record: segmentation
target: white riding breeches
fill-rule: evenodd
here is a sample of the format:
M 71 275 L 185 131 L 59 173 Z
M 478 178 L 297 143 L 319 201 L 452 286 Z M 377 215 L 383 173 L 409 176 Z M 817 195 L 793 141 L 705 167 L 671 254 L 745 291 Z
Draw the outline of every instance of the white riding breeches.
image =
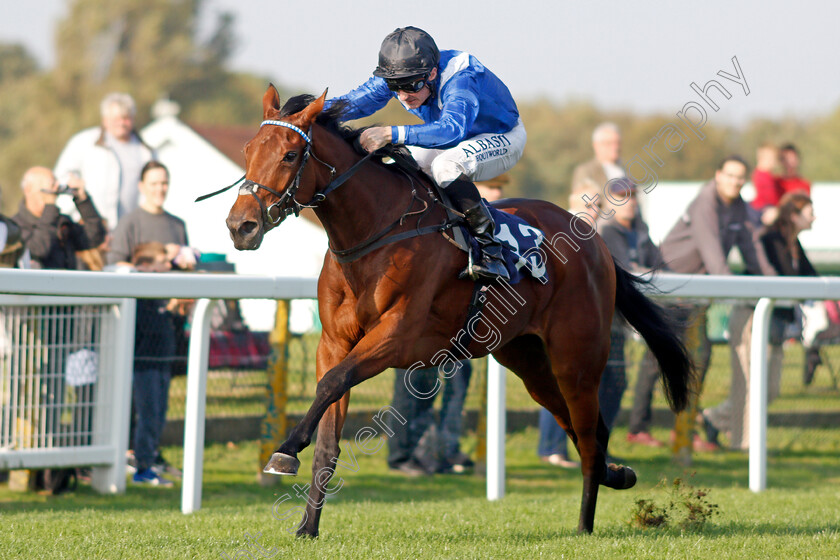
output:
M 432 149 L 413 146 L 408 147 L 413 156 L 423 170 L 434 178 L 435 182 L 443 188 L 463 174 L 473 181 L 485 181 L 496 177 L 510 170 L 522 156 L 527 138 L 525 128 L 520 118 L 515 127 L 507 132 L 499 134 L 482 134 L 467 139 L 452 148 L 444 149 Z

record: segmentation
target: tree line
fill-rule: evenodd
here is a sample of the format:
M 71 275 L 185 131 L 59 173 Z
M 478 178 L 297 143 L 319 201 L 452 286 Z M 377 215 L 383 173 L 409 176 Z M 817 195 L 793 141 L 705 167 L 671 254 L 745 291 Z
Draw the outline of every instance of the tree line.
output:
M 21 44 L 0 44 L 0 210 L 13 214 L 21 197 L 18 184 L 24 171 L 32 165 L 53 165 L 68 138 L 80 129 L 99 124 L 99 100 L 110 91 L 128 91 L 138 103 L 138 127 L 149 122 L 150 109 L 156 100 L 167 96 L 181 105 L 180 119 L 192 125 L 255 125 L 261 114 L 261 98 L 269 81 L 268 77 L 231 70 L 228 65 L 236 44 L 231 13 L 217 14 L 209 32 L 199 36 L 199 22 L 206 7 L 206 0 L 70 0 L 67 16 L 57 25 L 55 66 L 44 70 Z M 545 99 L 517 100 L 529 137 L 524 156 L 512 171 L 507 195 L 546 199 L 566 207 L 573 168 L 592 157 L 591 132 L 601 121 L 614 121 L 623 131 L 623 155 L 628 159 L 642 150 L 673 115 L 604 110 L 584 101 L 558 103 Z M 704 128 L 705 140 L 689 142 L 677 153 L 669 154 L 663 166 L 655 169 L 660 181 L 710 179 L 719 160 L 733 152 L 739 153 L 752 163 L 756 146 L 766 142 L 794 142 L 803 153 L 803 176 L 814 181 L 840 180 L 840 161 L 833 157 L 840 147 L 840 106 L 830 114 L 806 119 L 754 120 L 739 128 L 709 123 Z M 413 117 L 391 103 L 383 112 L 362 122 L 412 122 Z M 279 85 L 281 97 L 300 93 Z M 293 81 L 295 76 L 281 76 L 281 80 Z

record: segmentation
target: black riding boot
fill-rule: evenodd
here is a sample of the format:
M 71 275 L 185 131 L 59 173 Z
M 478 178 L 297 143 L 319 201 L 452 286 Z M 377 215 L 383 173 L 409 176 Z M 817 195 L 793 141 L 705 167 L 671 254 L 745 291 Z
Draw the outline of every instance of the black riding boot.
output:
M 481 278 L 491 280 L 501 279 L 509 280 L 509 275 L 504 265 L 501 243 L 494 236 L 495 225 L 489 211 L 482 203 L 477 189 L 471 181 L 459 178 L 448 185 L 446 191 L 456 209 L 463 213 L 468 227 L 478 243 L 481 251 L 480 262 L 472 264 L 472 269 L 466 268 L 459 277 L 471 276 L 474 280 Z

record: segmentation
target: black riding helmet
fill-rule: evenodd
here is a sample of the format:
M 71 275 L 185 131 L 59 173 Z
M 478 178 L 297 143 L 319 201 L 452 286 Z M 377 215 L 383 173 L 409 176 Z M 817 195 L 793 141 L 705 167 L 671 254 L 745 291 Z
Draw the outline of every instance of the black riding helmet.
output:
M 409 26 L 397 29 L 388 35 L 382 42 L 379 55 L 379 64 L 372 74 L 387 80 L 398 80 L 427 74 L 438 65 L 440 57 L 439 49 L 431 36 L 421 29 Z

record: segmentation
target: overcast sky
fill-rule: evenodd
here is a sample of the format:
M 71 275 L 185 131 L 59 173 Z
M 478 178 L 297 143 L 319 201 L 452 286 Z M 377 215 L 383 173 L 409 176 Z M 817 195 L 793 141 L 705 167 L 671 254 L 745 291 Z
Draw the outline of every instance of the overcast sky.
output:
M 605 2 L 527 1 L 514 2 L 430 0 L 412 2 L 240 0 L 206 0 L 208 12 L 231 11 L 236 15 L 239 46 L 232 63 L 233 68 L 258 72 L 276 81 L 316 94 L 328 86 L 333 94 L 341 94 L 367 78 L 375 66 L 381 38 L 398 26 L 413 25 L 426 29 L 443 49 L 454 48 L 471 52 L 506 82 L 517 99 L 530 100 L 543 96 L 558 102 L 574 99 L 592 100 L 601 108 L 674 113 L 698 97 L 689 86 L 694 81 L 701 87 L 713 78 L 722 83 L 733 97 L 727 100 L 715 93 L 721 111 L 709 115 L 709 121 L 740 122 L 752 117 L 810 116 L 830 111 L 840 104 L 840 74 L 838 70 L 840 3 L 772 0 L 741 2 L 716 0 L 678 4 L 672 1 Z M 0 40 L 24 42 L 45 66 L 53 64 L 53 25 L 66 13 L 65 0 L 35 0 L 31 2 L 1 1 Z M 732 56 L 737 57 L 750 91 L 748 97 L 740 86 L 715 75 L 721 70 L 734 74 Z

